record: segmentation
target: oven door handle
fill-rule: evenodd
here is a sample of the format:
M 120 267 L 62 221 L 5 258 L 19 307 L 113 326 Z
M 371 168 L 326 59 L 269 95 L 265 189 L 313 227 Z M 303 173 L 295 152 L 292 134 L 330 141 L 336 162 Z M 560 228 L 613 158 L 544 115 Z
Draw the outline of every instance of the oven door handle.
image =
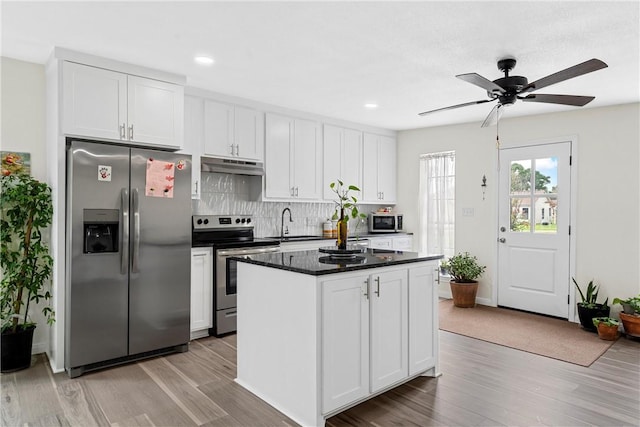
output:
M 222 257 L 240 256 L 245 255 L 252 255 L 268 253 L 276 252 L 280 251 L 280 246 L 271 246 L 269 247 L 263 247 L 240 249 L 225 249 L 216 251 L 216 255 Z

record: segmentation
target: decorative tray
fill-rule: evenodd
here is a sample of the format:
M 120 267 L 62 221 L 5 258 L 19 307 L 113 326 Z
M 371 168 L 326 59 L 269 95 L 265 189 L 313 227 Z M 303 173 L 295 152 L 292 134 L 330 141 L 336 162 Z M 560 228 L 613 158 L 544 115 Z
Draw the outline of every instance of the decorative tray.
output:
M 365 247 L 354 245 L 347 245 L 347 249 L 339 249 L 335 246 L 325 247 L 318 248 L 319 252 L 329 254 L 331 258 L 338 259 L 346 259 L 355 258 L 357 254 L 365 253 L 366 249 Z
M 346 265 L 355 265 L 362 264 L 366 263 L 366 258 L 363 256 L 359 256 L 354 254 L 347 257 L 336 257 L 333 255 L 323 256 L 319 258 L 319 262 L 325 264 Z

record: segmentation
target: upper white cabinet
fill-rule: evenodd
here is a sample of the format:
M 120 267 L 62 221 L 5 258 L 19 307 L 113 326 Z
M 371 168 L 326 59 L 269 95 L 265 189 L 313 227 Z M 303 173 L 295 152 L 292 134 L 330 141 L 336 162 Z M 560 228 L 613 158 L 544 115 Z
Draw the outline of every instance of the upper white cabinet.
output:
M 204 100 L 204 155 L 262 161 L 264 157 L 264 114 L 259 111 L 235 105 L 222 103 L 211 100 Z
M 65 61 L 63 65 L 62 106 L 62 134 L 122 141 L 130 143 L 180 149 L 183 142 L 184 98 L 184 88 L 179 85 Z
M 392 138 L 386 136 L 364 133 L 363 177 L 362 202 L 381 203 L 395 203 L 396 199 L 396 141 Z
M 201 189 L 201 164 L 200 159 L 203 150 L 204 132 L 204 102 L 202 98 L 186 95 L 184 99 L 184 108 L 185 112 L 184 125 L 185 129 L 184 134 L 184 141 L 183 152 L 192 156 L 192 199 L 200 199 Z
M 363 134 L 361 131 L 325 124 L 324 129 L 323 140 L 324 144 L 323 149 L 323 197 L 327 200 L 333 200 L 336 196 L 329 187 L 330 183 L 339 179 L 347 185 L 354 185 L 362 189 Z M 362 198 L 362 195 L 357 195 L 356 198 Z
M 322 195 L 321 185 L 322 179 L 322 148 L 320 134 L 320 127 L 318 122 L 268 113 L 266 117 L 265 146 L 265 175 L 264 194 L 265 198 L 296 200 L 320 200 Z

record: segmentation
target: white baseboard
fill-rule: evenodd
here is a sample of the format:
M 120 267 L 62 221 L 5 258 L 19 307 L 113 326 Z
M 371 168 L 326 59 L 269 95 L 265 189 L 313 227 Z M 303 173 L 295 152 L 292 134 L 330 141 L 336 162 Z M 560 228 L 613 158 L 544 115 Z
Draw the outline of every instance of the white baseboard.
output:
M 452 295 L 449 287 L 443 287 L 441 286 L 438 291 L 438 294 L 439 298 L 452 299 Z M 492 300 L 491 298 L 477 297 L 476 298 L 476 304 L 489 306 L 493 306 L 493 307 L 497 306 Z

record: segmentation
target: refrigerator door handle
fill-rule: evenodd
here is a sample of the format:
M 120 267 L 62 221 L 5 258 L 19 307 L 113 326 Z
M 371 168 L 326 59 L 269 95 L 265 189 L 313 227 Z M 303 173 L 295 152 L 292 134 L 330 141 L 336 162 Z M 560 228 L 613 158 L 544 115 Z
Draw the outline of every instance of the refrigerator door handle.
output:
M 140 225 L 139 202 L 139 196 L 137 188 L 133 188 L 132 191 L 133 217 L 134 230 L 133 231 L 133 242 L 132 265 L 132 272 L 137 274 L 138 270 L 139 246 L 140 244 Z
M 129 235 L 129 197 L 127 188 L 121 188 L 121 220 L 120 218 L 121 235 L 120 249 L 121 257 L 121 274 L 127 274 L 128 263 Z

